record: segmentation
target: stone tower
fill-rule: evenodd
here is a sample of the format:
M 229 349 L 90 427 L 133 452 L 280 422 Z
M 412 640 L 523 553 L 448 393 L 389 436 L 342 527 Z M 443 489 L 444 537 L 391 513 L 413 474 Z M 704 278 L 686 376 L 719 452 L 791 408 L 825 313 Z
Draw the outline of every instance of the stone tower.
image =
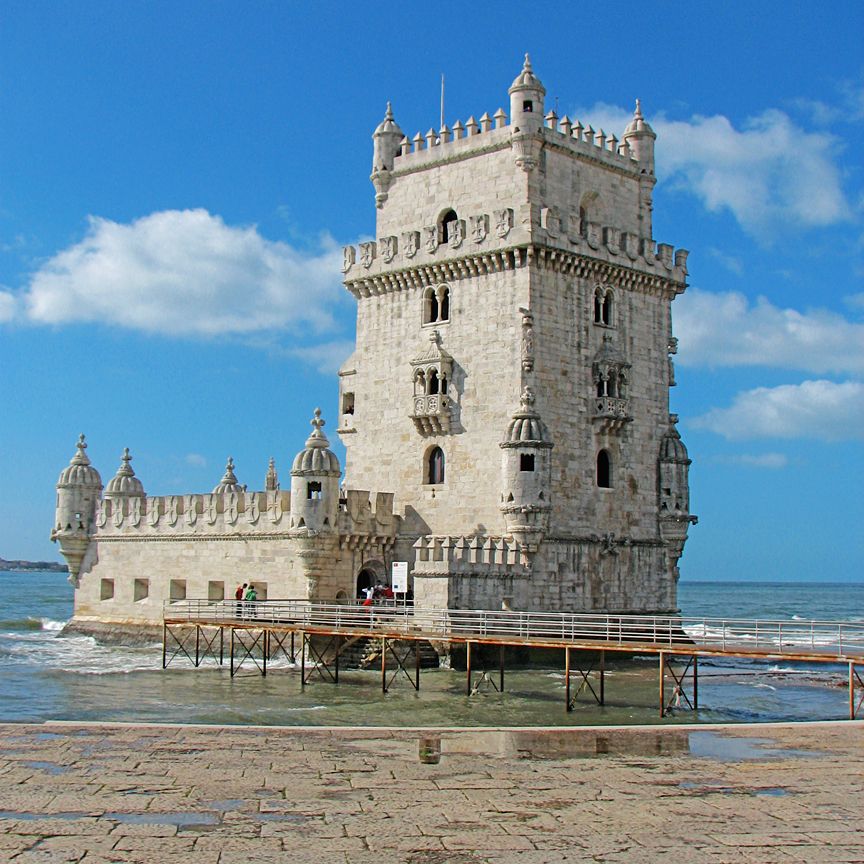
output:
M 410 562 L 416 600 L 427 605 L 494 607 L 507 600 L 524 609 L 664 611 L 676 608 L 677 565 L 690 523 L 686 471 L 670 437 L 669 387 L 673 385 L 671 303 L 686 287 L 687 251 L 656 243 L 652 231 L 655 135 L 638 105 L 621 138 L 544 109 L 545 90 L 527 58 L 509 89 L 509 119 L 504 110 L 403 137 L 390 106 L 372 138 L 377 240 L 344 249 L 345 286 L 357 299 L 357 349 L 340 371 L 341 437 L 347 449 L 346 487 L 395 492 L 395 507 L 405 515 L 394 555 Z M 665 490 L 675 487 L 673 512 Z

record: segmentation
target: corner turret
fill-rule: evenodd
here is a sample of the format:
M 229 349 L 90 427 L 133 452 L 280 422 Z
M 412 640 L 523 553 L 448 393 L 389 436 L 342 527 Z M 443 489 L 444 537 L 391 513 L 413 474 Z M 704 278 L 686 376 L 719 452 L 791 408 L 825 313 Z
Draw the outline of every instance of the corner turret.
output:
M 60 550 L 68 564 L 70 583 L 77 588 L 83 560 L 87 551 L 94 525 L 95 511 L 103 488 L 100 474 L 91 464 L 85 452 L 86 447 L 85 436 L 81 434 L 76 446 L 76 452 L 69 464 L 61 473 L 56 486 L 57 494 L 55 517 L 55 527 L 51 534 L 52 542 L 59 542 Z
M 653 236 L 652 216 L 653 206 L 653 188 L 656 183 L 654 153 L 655 133 L 643 116 L 640 102 L 637 98 L 633 118 L 626 128 L 622 140 L 630 149 L 640 168 L 640 190 L 639 217 L 643 227 L 642 236 L 648 240 Z
M 316 408 L 311 423 L 313 430 L 306 442 L 305 448 L 298 453 L 293 462 L 291 473 L 291 520 L 295 528 L 304 528 L 309 532 L 335 531 L 339 498 L 339 480 L 341 469 L 338 459 L 329 449 L 329 442 L 322 429 L 326 422 L 321 417 L 321 408 Z
M 373 134 L 373 164 L 370 178 L 376 190 L 376 207 L 381 208 L 387 199 L 391 179 L 390 174 L 393 170 L 395 157 L 400 153 L 401 144 L 404 134 L 394 119 L 390 102 L 388 102 L 385 117 Z
M 510 101 L 510 117 L 512 145 L 516 154 L 516 164 L 528 173 L 538 165 L 542 141 L 537 134 L 543 126 L 545 88 L 533 72 L 529 56 L 526 52 L 523 68 L 509 89 Z
M 553 446 L 547 428 L 533 407 L 535 399 L 532 389 L 525 386 L 520 401 L 520 407 L 513 415 L 504 440 L 499 445 L 502 449 L 502 492 L 500 509 L 504 515 L 508 533 L 528 552 L 535 552 L 548 529 L 551 509 L 551 450 Z
M 233 458 L 229 456 L 226 465 L 225 472 L 219 484 L 213 490 L 213 494 L 217 494 L 232 493 L 236 494 L 241 491 L 234 470 L 234 465 Z
M 674 579 L 678 578 L 678 561 L 682 555 L 690 524 L 696 524 L 699 518 L 689 513 L 689 467 L 691 461 L 676 426 L 678 419 L 677 414 L 670 414 L 668 431 L 661 441 L 658 466 L 659 527 L 661 536 L 668 549 Z

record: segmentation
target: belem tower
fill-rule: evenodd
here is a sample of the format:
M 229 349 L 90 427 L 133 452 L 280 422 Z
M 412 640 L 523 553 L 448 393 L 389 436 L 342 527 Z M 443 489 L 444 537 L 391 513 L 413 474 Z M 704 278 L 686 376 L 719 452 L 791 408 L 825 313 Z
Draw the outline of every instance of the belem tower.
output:
M 356 349 L 339 371 L 338 433 L 347 451 L 344 475 L 316 408 L 310 435 L 290 466 L 290 489 L 282 487 L 272 458 L 257 492 L 238 481 L 232 459 L 213 491 L 149 497 L 124 451 L 118 472 L 105 485 L 86 455 L 83 435 L 69 466 L 59 476 L 53 537 L 67 561 L 75 592 L 74 627 L 95 632 L 160 623 L 165 600 L 231 598 L 237 583 L 254 582 L 260 599 L 305 598 L 322 602 L 353 602 L 362 587 L 387 578 L 393 561 L 407 561 L 415 604 L 424 607 L 663 613 L 675 610 L 678 567 L 689 529 L 688 455 L 669 410 L 669 390 L 674 384 L 671 302 L 686 289 L 687 252 L 653 240 L 654 133 L 638 104 L 621 138 L 544 109 L 544 88 L 527 58 L 509 89 L 509 113 L 501 109 L 410 137 L 399 128 L 390 106 L 372 137 L 376 240 L 344 248 L 344 285 L 357 301 Z

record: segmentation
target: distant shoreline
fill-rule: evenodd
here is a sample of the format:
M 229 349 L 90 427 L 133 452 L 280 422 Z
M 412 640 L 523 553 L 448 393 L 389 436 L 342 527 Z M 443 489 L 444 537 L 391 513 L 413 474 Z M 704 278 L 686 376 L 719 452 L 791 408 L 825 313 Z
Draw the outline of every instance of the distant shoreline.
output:
M 0 558 L 0 571 L 17 572 L 68 572 L 68 568 L 66 564 L 57 562 L 18 560 L 9 560 Z

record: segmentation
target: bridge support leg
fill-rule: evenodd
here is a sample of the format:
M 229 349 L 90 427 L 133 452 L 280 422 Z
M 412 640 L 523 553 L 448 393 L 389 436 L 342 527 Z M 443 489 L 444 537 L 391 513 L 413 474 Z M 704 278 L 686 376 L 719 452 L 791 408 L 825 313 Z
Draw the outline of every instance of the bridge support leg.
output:
M 570 693 L 570 669 L 571 667 L 570 646 L 565 647 L 565 694 L 566 712 L 572 712 L 572 703 Z
M 387 678 L 386 663 L 387 641 L 386 637 L 382 637 L 381 644 L 381 672 L 382 692 L 387 693 Z
M 661 651 L 659 653 L 659 712 L 661 718 L 665 717 L 666 710 L 665 693 L 666 661 L 665 652 Z
M 605 651 L 601 651 L 599 661 L 599 703 L 601 706 L 605 705 Z
M 234 662 L 235 654 L 235 634 L 234 627 L 231 627 L 230 632 L 230 675 L 233 679 L 235 672 Z
M 421 666 L 420 649 L 420 641 L 415 639 L 414 644 L 415 666 L 415 690 L 419 692 L 420 686 L 420 670 Z
M 592 684 L 590 677 L 593 671 L 593 660 L 588 663 L 586 670 L 579 665 L 576 670 L 582 679 L 571 697 L 571 676 L 572 672 L 571 651 L 569 645 L 565 650 L 565 687 L 566 709 L 569 712 L 573 710 L 579 696 L 583 690 L 589 691 L 597 704 L 602 706 L 605 700 L 604 685 L 605 676 L 604 659 L 604 653 L 600 652 L 598 671 L 599 694 Z
M 200 625 L 196 624 L 195 627 L 195 659 L 194 666 L 197 668 L 200 664 L 200 638 L 201 630 Z
M 219 630 L 220 640 L 220 646 L 219 665 L 222 666 L 224 665 L 224 628 L 220 626 Z
M 505 648 L 502 644 L 499 648 L 499 680 L 500 684 L 499 688 L 499 692 L 503 693 L 504 691 L 505 650 Z
M 263 633 L 262 648 L 263 657 L 262 668 L 262 677 L 266 677 L 267 673 L 267 663 L 270 647 L 270 631 L 266 628 Z
M 693 668 L 692 672 L 693 678 L 693 710 L 698 710 L 698 656 L 694 655 L 693 660 Z
M 162 667 L 164 670 L 167 666 L 167 624 L 163 623 L 163 629 L 162 652 Z
M 864 680 L 857 670 L 856 665 L 854 661 L 849 661 L 849 719 L 852 720 L 856 719 L 864 706 Z M 856 692 L 859 688 L 862 692 L 861 698 L 857 697 Z
M 466 695 L 470 696 L 471 694 L 472 675 L 471 656 L 471 642 L 467 640 L 466 645 Z
M 305 667 L 306 651 L 307 635 L 304 630 L 301 635 L 301 689 L 305 688 L 306 682 L 306 674 Z

